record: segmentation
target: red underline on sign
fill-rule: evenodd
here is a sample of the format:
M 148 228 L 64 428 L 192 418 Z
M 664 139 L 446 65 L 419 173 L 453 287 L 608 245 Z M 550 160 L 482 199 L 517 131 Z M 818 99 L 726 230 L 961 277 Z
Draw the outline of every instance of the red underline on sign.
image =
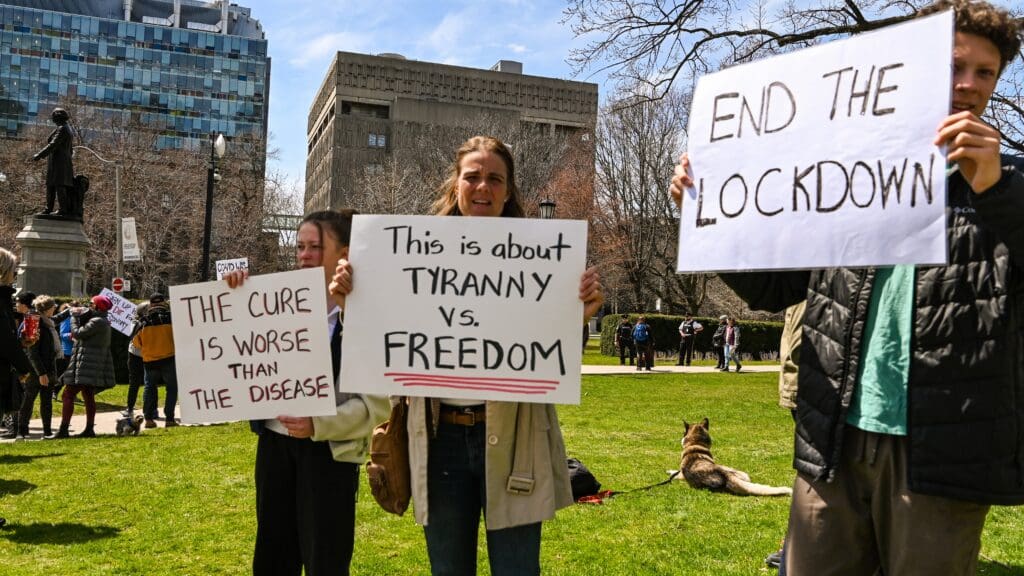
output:
M 383 375 L 395 379 L 398 377 L 413 377 L 421 379 L 428 379 L 448 381 L 471 382 L 507 382 L 511 383 L 520 382 L 530 384 L 541 384 L 558 385 L 560 381 L 554 380 L 524 379 L 520 378 L 490 377 L 466 377 L 436 374 L 401 373 L 395 372 L 388 372 Z
M 429 381 L 422 381 L 403 383 L 404 388 L 413 386 L 439 388 L 478 390 L 503 392 L 511 394 L 544 394 L 556 388 L 552 387 L 541 389 L 532 389 L 528 390 L 518 389 L 511 389 L 498 386 L 480 385 L 476 385 L 456 383 L 449 383 L 444 381 L 434 380 Z
M 496 391 L 512 394 L 543 394 L 556 389 L 559 382 L 555 380 L 548 380 L 494 377 L 465 377 L 442 375 L 391 372 L 383 374 L 405 387 L 415 386 L 445 388 Z

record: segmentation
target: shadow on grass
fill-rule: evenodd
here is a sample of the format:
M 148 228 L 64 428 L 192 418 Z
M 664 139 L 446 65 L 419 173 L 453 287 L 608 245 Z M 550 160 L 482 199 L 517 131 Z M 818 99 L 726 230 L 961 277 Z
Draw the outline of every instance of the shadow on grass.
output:
M 978 574 L 986 576 L 1024 576 L 1024 566 L 1011 566 L 1000 562 L 987 560 L 980 560 L 979 565 Z
M 16 479 L 12 480 L 4 479 L 0 479 L 0 496 L 20 494 L 36 488 L 36 485 L 26 481 Z
M 97 400 L 96 405 L 96 412 L 107 412 L 120 411 L 125 409 L 125 406 L 120 404 L 114 404 Z M 77 401 L 75 405 L 79 404 Z
M 16 543 L 23 544 L 54 544 L 63 545 L 83 543 L 117 536 L 122 529 L 110 526 L 90 526 L 74 523 L 52 523 L 18 524 L 9 522 L 5 528 L 0 532 L 0 536 Z
M 14 455 L 8 454 L 4 455 L 0 455 L 0 465 L 27 464 L 37 459 L 59 457 L 64 456 L 64 453 L 52 453 L 50 454 L 26 455 Z

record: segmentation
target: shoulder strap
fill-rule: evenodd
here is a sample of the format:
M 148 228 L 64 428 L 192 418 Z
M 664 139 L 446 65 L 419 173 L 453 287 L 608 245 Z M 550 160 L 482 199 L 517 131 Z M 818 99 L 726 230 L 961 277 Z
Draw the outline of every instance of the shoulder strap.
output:
M 518 403 L 517 408 L 516 441 L 513 466 L 513 470 L 507 481 L 507 491 L 514 494 L 523 495 L 528 495 L 532 493 L 534 487 L 533 460 L 531 453 L 533 442 L 532 412 L 535 407 L 531 404 Z

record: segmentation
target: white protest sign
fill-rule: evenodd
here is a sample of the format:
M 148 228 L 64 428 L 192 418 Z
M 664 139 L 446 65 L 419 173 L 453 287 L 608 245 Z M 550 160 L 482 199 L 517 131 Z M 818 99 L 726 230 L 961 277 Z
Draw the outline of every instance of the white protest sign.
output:
M 690 162 L 696 186 L 684 195 L 680 227 L 678 272 L 878 266 L 900 264 L 943 264 L 947 258 L 945 229 L 946 171 L 945 151 L 933 144 L 939 124 L 950 112 L 953 16 L 948 12 L 701 77 L 694 94 L 688 134 Z
M 272 418 L 280 415 L 301 416 L 332 415 L 336 413 L 328 335 L 323 269 L 313 268 L 251 277 L 238 289 L 230 289 L 223 280 L 170 287 L 170 294 L 179 394 L 183 422 L 203 423 Z
M 579 403 L 583 303 L 578 299 L 579 281 L 585 269 L 587 235 L 585 221 L 529 220 L 512 218 L 356 215 L 354 221 L 349 255 L 353 268 L 353 290 L 346 301 L 340 390 L 345 392 L 552 403 Z
M 227 274 L 236 270 L 249 270 L 249 262 L 247 257 L 242 257 L 240 258 L 221 260 L 217 260 L 215 265 L 216 271 L 216 277 L 219 281 Z
M 106 288 L 103 288 L 100 294 L 111 300 L 112 308 L 108 313 L 107 318 L 112 328 L 129 337 L 132 333 L 133 321 L 136 309 L 136 305 L 129 300 Z

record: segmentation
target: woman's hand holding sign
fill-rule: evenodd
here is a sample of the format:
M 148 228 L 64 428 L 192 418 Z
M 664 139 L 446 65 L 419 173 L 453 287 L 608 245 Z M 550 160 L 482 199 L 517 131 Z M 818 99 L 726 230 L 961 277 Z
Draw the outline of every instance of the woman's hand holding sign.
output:
M 599 273 L 596 267 L 591 267 L 584 272 L 580 280 L 579 297 L 584 304 L 584 322 L 587 322 L 601 307 L 604 301 Z
M 693 187 L 694 183 L 693 179 L 689 171 L 689 164 L 688 153 L 683 153 L 680 157 L 679 162 L 674 169 L 674 174 L 671 181 L 670 194 L 677 207 L 681 209 L 682 205 L 683 190 Z
M 329 291 L 330 295 L 336 304 L 344 311 L 346 296 L 352 292 L 352 269 L 351 265 L 347 259 L 343 258 L 337 261 L 335 273 L 329 286 Z

